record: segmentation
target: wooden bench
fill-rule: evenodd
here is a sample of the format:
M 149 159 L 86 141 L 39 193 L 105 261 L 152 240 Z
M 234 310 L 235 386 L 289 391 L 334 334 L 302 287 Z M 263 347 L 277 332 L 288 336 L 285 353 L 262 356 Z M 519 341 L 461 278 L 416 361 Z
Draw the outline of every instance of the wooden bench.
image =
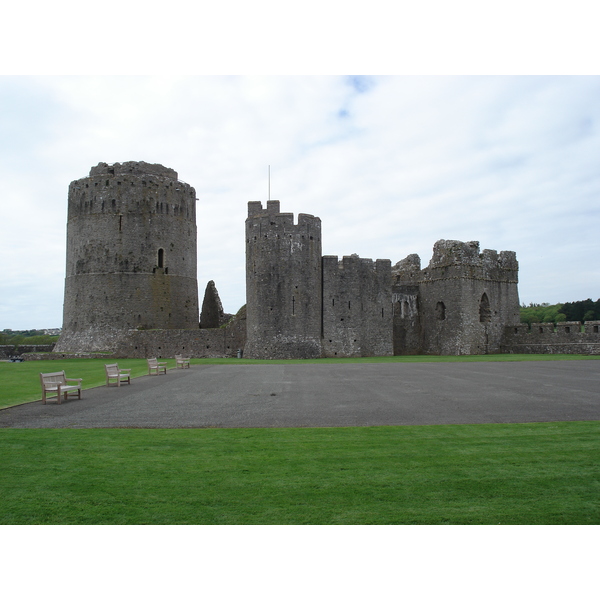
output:
M 152 375 L 154 371 L 156 375 L 159 375 L 162 370 L 165 375 L 167 371 L 166 367 L 167 363 L 165 362 L 158 362 L 156 358 L 147 359 L 149 371 L 149 375 Z
M 57 394 L 56 399 L 59 405 L 61 402 L 61 395 L 66 400 L 69 393 L 77 393 L 80 400 L 81 398 L 81 385 L 82 379 L 72 379 L 66 378 L 64 370 L 60 372 L 50 373 L 40 373 L 40 377 L 42 388 L 42 403 L 46 405 L 46 401 L 50 399 L 46 394 L 54 392 Z M 69 382 L 77 382 L 76 384 L 68 383 Z
M 131 369 L 120 369 L 117 363 L 113 364 L 105 364 L 105 368 L 107 381 L 107 386 L 109 386 L 111 380 L 116 379 L 117 387 L 120 387 L 121 381 L 126 382 L 129 384 L 131 383 L 130 379 L 131 379 L 130 375 Z
M 190 366 L 190 358 L 185 358 L 181 356 L 183 355 L 175 355 L 176 363 L 176 368 L 189 368 Z

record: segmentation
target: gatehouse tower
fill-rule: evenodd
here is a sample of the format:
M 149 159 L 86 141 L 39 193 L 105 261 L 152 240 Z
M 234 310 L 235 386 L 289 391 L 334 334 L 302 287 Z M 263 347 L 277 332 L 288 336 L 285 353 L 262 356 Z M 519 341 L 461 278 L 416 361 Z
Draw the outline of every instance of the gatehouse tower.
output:
M 269 200 L 265 209 L 260 202 L 249 202 L 246 223 L 246 264 L 247 338 L 244 356 L 248 358 L 272 359 L 281 358 L 317 358 L 321 356 L 321 301 L 322 279 L 321 252 L 321 219 L 307 214 L 299 214 L 295 225 L 293 213 L 281 213 L 279 200 Z

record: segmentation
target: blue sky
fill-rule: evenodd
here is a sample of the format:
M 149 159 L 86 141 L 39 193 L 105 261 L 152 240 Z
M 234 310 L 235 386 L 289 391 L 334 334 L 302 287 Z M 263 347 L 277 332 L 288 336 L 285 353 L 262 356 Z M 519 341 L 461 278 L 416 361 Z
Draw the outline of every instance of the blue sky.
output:
M 284 212 L 317 214 L 323 221 L 323 253 L 400 260 L 412 252 L 420 255 L 423 267 L 430 261 L 432 246 L 438 239 L 479 240 L 482 249 L 515 250 L 520 264 L 520 297 L 522 302 L 561 302 L 600 297 L 599 237 L 597 231 L 600 214 L 600 77 L 594 76 L 139 76 L 5 76 L 0 79 L 0 172 L 3 183 L 3 255 L 12 257 L 4 269 L 0 307 L 0 330 L 61 326 L 64 281 L 67 192 L 70 181 L 86 176 L 97 162 L 148 161 L 176 169 L 180 178 L 196 188 L 198 199 L 198 279 L 201 298 L 207 282 L 214 279 L 227 312 L 235 312 L 244 302 L 244 223 L 248 201 L 268 200 L 268 170 L 271 166 L 271 197 L 280 200 Z

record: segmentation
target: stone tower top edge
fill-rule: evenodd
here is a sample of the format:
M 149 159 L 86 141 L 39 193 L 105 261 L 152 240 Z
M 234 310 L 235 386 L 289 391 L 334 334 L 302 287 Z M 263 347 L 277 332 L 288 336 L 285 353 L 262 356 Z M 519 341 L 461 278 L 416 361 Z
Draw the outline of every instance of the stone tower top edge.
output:
M 259 217 L 269 217 L 273 218 L 277 217 L 275 221 L 281 220 L 283 222 L 293 225 L 294 213 L 285 213 L 280 211 L 280 200 L 268 200 L 266 208 L 263 208 L 262 202 L 258 201 L 248 201 L 248 219 Z M 303 225 L 320 224 L 321 220 L 313 215 L 304 213 L 298 213 L 298 225 Z
M 382 269 L 391 270 L 391 259 L 381 259 L 363 258 L 356 254 L 353 254 L 349 256 L 343 256 L 341 260 L 337 255 L 326 255 L 322 257 L 323 265 L 332 268 L 336 267 L 341 270 L 345 270 L 356 269 L 361 267 L 376 271 Z
M 151 175 L 163 177 L 176 180 L 178 179 L 178 173 L 172 169 L 159 164 L 153 164 L 142 161 L 129 161 L 127 162 L 110 164 L 101 162 L 96 166 L 91 168 L 89 175 L 91 177 L 101 175 Z
M 459 266 L 462 265 L 485 266 L 490 267 L 497 264 L 505 269 L 518 269 L 518 264 L 516 258 L 516 253 L 512 251 L 502 251 L 499 253 L 495 250 L 486 249 L 481 252 L 479 241 L 462 242 L 455 240 L 446 240 L 442 239 L 437 241 L 434 246 L 432 259 L 429 264 L 429 268 L 438 268 L 453 265 Z
M 267 203 L 267 207 L 263 208 L 262 202 L 258 201 L 252 201 L 248 202 L 248 217 L 261 216 L 269 215 L 280 214 L 280 200 L 268 200 Z

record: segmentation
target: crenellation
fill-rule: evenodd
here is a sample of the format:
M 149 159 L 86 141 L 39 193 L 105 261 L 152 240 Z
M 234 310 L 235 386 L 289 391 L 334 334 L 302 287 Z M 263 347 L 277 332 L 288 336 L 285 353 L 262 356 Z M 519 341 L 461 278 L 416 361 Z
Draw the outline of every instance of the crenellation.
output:
M 578 321 L 562 321 L 556 323 L 556 330 L 567 334 L 572 333 L 579 333 L 582 329 L 582 323 Z
M 584 323 L 584 329 L 585 333 L 588 333 L 599 334 L 600 321 L 588 321 Z
M 532 323 L 530 328 L 527 323 L 506 328 L 500 351 L 505 353 L 569 354 L 600 355 L 600 338 L 599 329 L 600 321 L 589 321 L 582 324 L 578 322 L 558 322 L 556 326 L 552 323 Z

